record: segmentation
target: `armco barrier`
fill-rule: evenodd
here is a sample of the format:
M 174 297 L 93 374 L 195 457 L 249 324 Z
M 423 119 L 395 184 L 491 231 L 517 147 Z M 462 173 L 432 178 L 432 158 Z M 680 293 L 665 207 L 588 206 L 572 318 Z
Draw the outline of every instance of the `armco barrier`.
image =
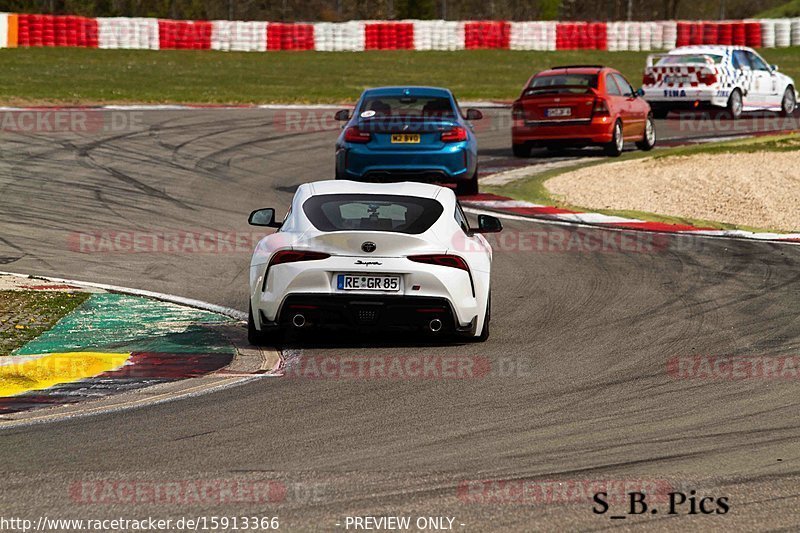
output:
M 457 21 L 430 20 L 384 21 L 353 21 L 337 23 L 287 23 L 256 21 L 186 21 L 142 18 L 57 16 L 49 15 L 0 13 L 0 47 L 82 47 L 116 49 L 186 49 L 232 51 L 262 51 L 306 50 L 329 51 L 506 49 L 539 51 L 574 50 L 645 51 L 671 49 L 677 46 L 710 44 L 743 45 L 757 48 L 800 46 L 800 19 L 768 19 L 737 21 L 657 21 L 653 22 Z

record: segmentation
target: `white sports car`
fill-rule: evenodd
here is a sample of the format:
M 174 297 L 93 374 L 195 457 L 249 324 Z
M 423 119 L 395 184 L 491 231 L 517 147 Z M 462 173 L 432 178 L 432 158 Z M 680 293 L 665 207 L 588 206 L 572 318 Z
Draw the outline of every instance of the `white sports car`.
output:
M 709 107 L 726 108 L 732 118 L 739 118 L 743 111 L 765 110 L 778 111 L 787 116 L 795 110 L 797 98 L 795 82 L 790 77 L 778 72 L 778 66 L 768 64 L 754 49 L 739 46 L 699 45 L 678 47 L 666 54 L 653 54 L 648 57 L 643 79 L 644 98 L 650 105 L 656 118 L 664 118 L 670 110 L 705 108 Z
M 276 222 L 274 208 L 260 209 L 250 213 L 249 224 L 279 228 L 259 242 L 252 257 L 249 277 L 250 287 L 249 340 L 254 344 L 275 341 L 284 330 L 320 326 L 330 326 L 383 329 L 406 328 L 423 330 L 436 335 L 455 333 L 481 341 L 488 339 L 491 303 L 490 288 L 492 249 L 481 233 L 499 232 L 503 227 L 497 217 L 478 215 L 478 228 L 471 228 L 452 190 L 435 185 L 411 182 L 379 184 L 340 180 L 309 183 L 299 186 L 284 222 Z

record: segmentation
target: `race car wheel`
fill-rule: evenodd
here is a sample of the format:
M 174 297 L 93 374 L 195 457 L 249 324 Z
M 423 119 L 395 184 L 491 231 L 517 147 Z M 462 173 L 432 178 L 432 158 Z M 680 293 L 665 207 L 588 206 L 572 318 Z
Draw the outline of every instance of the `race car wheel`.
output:
M 479 193 L 478 174 L 478 170 L 477 166 L 473 176 L 469 180 L 457 182 L 456 191 L 457 195 L 461 196 L 465 196 L 476 195 Z
M 636 145 L 640 150 L 647 151 L 651 150 L 656 144 L 656 133 L 654 121 L 652 115 L 648 115 L 645 125 L 645 129 L 642 141 L 636 142 Z
M 795 89 L 791 85 L 786 88 L 782 101 L 781 108 L 781 116 L 791 116 L 796 108 L 796 102 Z
M 258 346 L 277 342 L 279 336 L 279 332 L 275 331 L 269 333 L 257 330 L 254 323 L 254 318 L 252 308 L 250 305 L 248 316 L 248 341 L 251 345 Z
M 531 147 L 526 142 L 521 144 L 512 144 L 512 149 L 514 157 L 526 158 L 530 156 L 531 151 Z
M 728 101 L 726 109 L 731 119 L 736 120 L 740 118 L 742 114 L 743 105 L 741 92 L 736 88 L 731 94 Z
M 614 124 L 612 136 L 612 140 L 604 146 L 605 152 L 608 156 L 616 157 L 620 156 L 623 150 L 624 142 L 622 130 L 622 124 L 619 120 Z

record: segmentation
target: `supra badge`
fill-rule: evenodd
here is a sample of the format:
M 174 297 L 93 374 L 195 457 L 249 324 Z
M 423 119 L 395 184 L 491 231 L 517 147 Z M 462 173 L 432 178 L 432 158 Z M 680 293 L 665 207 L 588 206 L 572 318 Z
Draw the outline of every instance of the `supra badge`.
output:
M 371 241 L 365 241 L 361 246 L 362 251 L 366 252 L 367 253 L 371 253 L 375 251 L 377 247 L 375 243 Z

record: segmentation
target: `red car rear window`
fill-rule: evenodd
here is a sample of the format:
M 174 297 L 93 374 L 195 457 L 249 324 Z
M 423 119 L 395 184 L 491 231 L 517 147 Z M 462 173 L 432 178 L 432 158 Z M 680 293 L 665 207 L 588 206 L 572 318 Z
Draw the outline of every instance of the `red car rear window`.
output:
M 562 74 L 552 74 L 542 75 L 534 77 L 524 94 L 565 93 L 573 93 L 580 94 L 586 92 L 590 89 L 596 89 L 598 86 L 598 74 L 591 74 L 566 73 Z

